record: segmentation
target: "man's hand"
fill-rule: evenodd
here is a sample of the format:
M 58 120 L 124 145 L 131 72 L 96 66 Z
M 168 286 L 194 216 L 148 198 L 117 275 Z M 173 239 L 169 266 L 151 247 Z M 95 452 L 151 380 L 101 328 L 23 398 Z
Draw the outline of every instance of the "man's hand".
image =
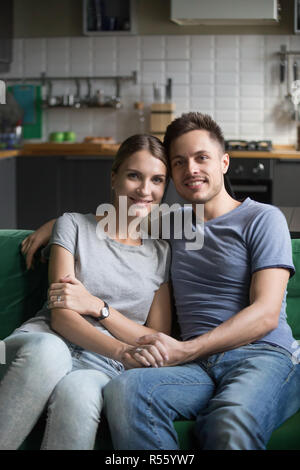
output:
M 147 358 L 145 351 L 147 351 L 147 354 L 152 353 L 151 349 L 143 349 L 151 346 L 155 348 L 155 350 L 160 351 L 163 356 L 163 366 L 173 366 L 189 361 L 184 347 L 185 343 L 177 340 L 163 333 L 156 333 L 158 334 L 146 335 L 138 339 L 137 342 L 141 347 L 141 351 L 138 352 L 139 355 Z
M 81 315 L 91 315 L 96 317 L 99 316 L 100 308 L 104 307 L 104 302 L 90 294 L 83 284 L 73 276 L 68 275 L 60 279 L 61 282 L 51 284 L 48 290 L 48 309 L 62 308 L 75 311 Z

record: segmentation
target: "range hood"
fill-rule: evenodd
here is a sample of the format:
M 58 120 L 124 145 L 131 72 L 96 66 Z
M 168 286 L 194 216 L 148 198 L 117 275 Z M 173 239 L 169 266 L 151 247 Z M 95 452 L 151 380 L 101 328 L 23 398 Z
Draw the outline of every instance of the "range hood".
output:
M 278 9 L 279 10 L 278 0 L 171 0 L 171 20 L 179 25 L 204 25 L 223 24 L 227 25 L 234 24 L 273 24 L 279 21 Z

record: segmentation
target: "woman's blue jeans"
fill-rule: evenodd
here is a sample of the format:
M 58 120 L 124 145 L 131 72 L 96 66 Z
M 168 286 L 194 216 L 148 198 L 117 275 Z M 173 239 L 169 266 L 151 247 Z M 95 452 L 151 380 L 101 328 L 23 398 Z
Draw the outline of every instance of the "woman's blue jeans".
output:
M 110 427 L 115 449 L 153 449 L 161 450 L 178 449 L 178 439 L 172 422 L 179 419 L 196 420 L 195 430 L 199 448 L 214 450 L 236 449 L 243 450 L 264 449 L 273 431 L 300 408 L 300 364 L 294 364 L 289 353 L 282 348 L 266 344 L 250 344 L 234 350 L 212 356 L 207 359 L 179 366 L 154 369 L 136 369 L 128 371 L 111 381 L 104 389 L 104 405 Z
M 112 360 L 84 350 L 74 345 L 54 334 L 41 332 L 19 332 L 13 334 L 4 340 L 6 345 L 6 364 L 0 366 L 0 450 L 17 449 L 32 429 L 45 408 L 48 410 L 47 420 L 42 449 L 84 450 L 93 448 L 103 403 L 102 390 L 112 377 L 116 376 L 124 370 L 122 364 Z

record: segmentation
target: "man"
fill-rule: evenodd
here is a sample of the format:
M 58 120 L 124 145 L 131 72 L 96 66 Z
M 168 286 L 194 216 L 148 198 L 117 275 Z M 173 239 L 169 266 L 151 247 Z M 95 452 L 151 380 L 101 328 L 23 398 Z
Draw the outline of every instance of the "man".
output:
M 289 234 L 284 217 L 277 208 L 247 199 L 241 203 L 229 196 L 224 187 L 224 177 L 229 165 L 229 157 L 224 148 L 224 139 L 220 128 L 209 116 L 198 113 L 188 113 L 175 120 L 168 126 L 164 142 L 170 162 L 173 180 L 178 193 L 193 204 L 194 211 L 197 203 L 204 204 L 204 244 L 202 249 L 186 251 L 185 240 L 172 240 L 172 263 L 171 270 L 177 314 L 183 342 L 162 334 L 148 335 L 139 339 L 140 348 L 136 352 L 136 359 L 142 361 L 150 354 L 156 355 L 163 351 L 166 358 L 163 368 L 131 369 L 109 383 L 105 390 L 106 411 L 115 449 L 178 449 L 178 443 L 173 421 L 177 419 L 196 419 L 195 433 L 201 449 L 264 449 L 274 429 L 300 408 L 300 365 L 292 362 L 291 357 L 293 338 L 285 316 L 285 296 L 288 279 L 294 272 Z

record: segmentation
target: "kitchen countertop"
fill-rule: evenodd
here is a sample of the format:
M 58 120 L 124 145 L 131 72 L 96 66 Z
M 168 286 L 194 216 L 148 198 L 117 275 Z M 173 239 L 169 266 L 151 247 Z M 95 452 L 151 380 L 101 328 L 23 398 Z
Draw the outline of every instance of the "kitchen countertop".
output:
M 118 150 L 119 144 L 102 144 L 80 143 L 27 143 L 19 150 L 14 150 L 0 151 L 0 158 L 5 158 L 17 156 L 53 156 L 57 155 L 94 156 L 114 156 L 117 150 Z M 268 158 L 291 159 L 300 160 L 300 151 L 296 151 L 293 146 L 285 145 L 277 145 L 271 152 L 255 151 L 227 151 L 232 158 Z

